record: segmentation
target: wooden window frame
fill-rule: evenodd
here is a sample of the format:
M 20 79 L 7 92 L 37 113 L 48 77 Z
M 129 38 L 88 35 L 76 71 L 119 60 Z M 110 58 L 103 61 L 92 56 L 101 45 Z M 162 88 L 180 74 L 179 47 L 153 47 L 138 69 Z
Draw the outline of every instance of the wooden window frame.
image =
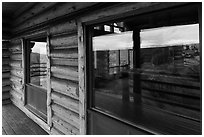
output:
M 52 121 L 51 118 L 52 114 L 51 107 L 51 75 L 50 68 L 51 68 L 50 61 L 50 36 L 49 32 L 45 31 L 39 31 L 39 32 L 28 35 L 25 36 L 21 38 L 22 48 L 22 62 L 23 78 L 22 82 L 23 88 L 23 95 L 24 93 L 23 100 L 23 104 L 26 111 L 30 113 L 31 116 L 30 117 L 39 123 L 39 125 L 43 127 L 46 131 L 49 131 L 52 125 Z M 47 45 L 46 46 L 48 62 L 47 63 L 47 99 L 47 121 L 45 122 L 40 119 L 40 118 L 31 112 L 26 107 L 27 101 L 26 103 L 27 97 L 25 89 L 28 77 L 26 74 L 28 73 L 27 63 L 28 59 L 28 53 L 27 41 L 29 41 L 33 39 L 42 38 L 42 37 L 46 38 Z M 32 116 L 31 114 L 32 113 Z
M 110 118 L 117 120 L 125 124 L 127 124 L 137 128 L 142 128 L 143 127 L 139 127 L 134 124 L 130 123 L 129 121 L 123 120 L 117 117 L 102 111 L 95 108 L 94 108 L 93 104 L 95 104 L 93 98 L 94 100 L 93 83 L 93 73 L 92 68 L 95 68 L 91 59 L 93 56 L 92 51 L 92 42 L 93 30 L 92 28 L 98 25 L 105 25 L 108 23 L 115 22 L 123 20 L 123 21 L 136 19 L 138 15 L 142 15 L 144 13 L 140 13 L 140 14 L 132 16 L 132 14 L 125 14 L 125 17 L 121 15 L 122 16 L 114 17 L 109 17 L 101 19 L 98 19 L 91 21 L 86 22 L 80 25 L 83 27 L 83 30 L 79 32 L 83 32 L 84 35 L 83 40 L 83 44 L 87 46 L 83 48 L 83 52 L 85 60 L 84 63 L 85 69 L 84 84 L 85 82 L 84 88 L 86 91 L 86 105 L 86 112 L 83 112 L 87 115 L 90 110 L 96 113 L 102 114 L 109 117 Z M 200 64 L 201 62 L 200 68 L 201 66 L 200 72 L 202 76 L 202 31 L 201 33 L 202 27 L 202 11 L 200 6 L 195 4 L 195 5 L 192 6 L 196 6 L 198 9 L 199 18 L 198 16 L 199 31 L 199 35 L 200 53 Z M 138 46 L 140 41 L 137 36 L 138 36 L 136 32 L 139 32 L 138 27 L 133 30 L 133 33 L 134 40 L 139 40 L 139 42 L 134 42 L 133 47 L 134 48 L 133 52 L 136 52 L 135 48 L 136 49 L 141 48 L 139 47 Z M 133 54 L 133 60 L 137 62 L 139 61 L 137 55 L 140 50 L 137 50 L 137 52 L 136 57 L 134 53 Z M 138 68 L 140 64 L 136 63 L 132 65 L 135 67 L 133 68 Z M 200 98 L 201 106 L 201 114 L 202 112 L 202 92 L 201 93 L 201 100 Z M 202 91 L 202 78 L 201 77 L 200 84 L 200 90 Z M 147 131 L 153 134 L 157 134 L 153 131 L 151 131 L 147 129 L 144 130 Z M 155 12 L 161 12 L 166 10 L 165 8 L 160 11 L 161 10 L 155 10 Z M 181 5 L 177 7 L 179 7 L 188 6 L 188 4 L 186 5 Z M 149 13 L 150 12 L 144 12 L 148 17 Z M 86 125 L 88 128 L 88 121 L 86 121 Z M 89 132 L 87 128 L 85 132 Z M 202 128 L 202 124 L 201 122 L 201 126 Z M 138 30 L 136 31 L 134 31 L 134 30 Z M 149 28 L 144 28 L 147 29 Z M 202 122 L 202 117 L 201 120 Z

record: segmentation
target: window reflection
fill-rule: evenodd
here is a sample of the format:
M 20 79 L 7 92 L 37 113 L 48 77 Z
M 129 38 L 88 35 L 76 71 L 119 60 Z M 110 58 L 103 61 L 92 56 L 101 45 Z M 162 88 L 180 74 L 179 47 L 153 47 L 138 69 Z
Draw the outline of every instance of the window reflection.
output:
M 31 50 L 30 57 L 30 83 L 41 87 L 45 89 L 46 89 L 47 85 L 47 65 L 46 46 L 46 42 L 34 42 L 34 41 L 30 43 L 31 47 L 30 45 Z
M 94 92 L 94 102 L 93 107 L 101 110 L 118 117 L 143 126 L 154 127 L 155 123 L 151 120 L 160 121 L 170 118 L 170 114 L 200 121 L 200 55 L 198 33 L 198 24 L 174 26 L 143 30 L 140 31 L 140 51 L 133 49 L 134 38 L 133 40 L 133 31 L 123 23 L 114 23 L 118 27 L 117 32 L 109 31 L 112 29 L 99 29 L 102 27 L 94 27 L 93 47 L 94 65 L 94 84 L 93 88 Z M 139 59 L 140 67 L 134 68 L 137 59 L 138 61 Z M 136 53 L 140 55 L 139 58 L 135 58 Z

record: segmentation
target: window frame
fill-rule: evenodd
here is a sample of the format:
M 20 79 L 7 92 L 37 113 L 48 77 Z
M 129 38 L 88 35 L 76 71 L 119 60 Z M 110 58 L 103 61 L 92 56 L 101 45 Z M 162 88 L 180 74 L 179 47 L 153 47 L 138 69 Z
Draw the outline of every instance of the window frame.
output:
M 141 127 L 136 124 L 129 121 L 113 115 L 98 109 L 94 107 L 95 102 L 94 101 L 94 92 L 93 88 L 94 80 L 93 76 L 94 63 L 92 60 L 93 56 L 94 58 L 93 51 L 92 41 L 93 33 L 93 28 L 96 26 L 101 25 L 105 25 L 113 22 L 126 21 L 137 19 L 138 16 L 149 16 L 153 13 L 156 12 L 160 13 L 167 10 L 176 9 L 179 7 L 196 7 L 198 10 L 198 22 L 200 29 L 199 27 L 199 32 L 203 30 L 201 28 L 202 20 L 200 14 L 202 14 L 200 10 L 199 9 L 201 8 L 199 4 L 188 5 L 187 3 L 187 5 L 183 5 L 171 8 L 164 9 L 160 10 L 156 10 L 153 12 L 140 13 L 135 15 L 128 15 L 128 13 L 125 17 L 117 16 L 116 16 L 110 19 L 110 18 L 99 19 L 97 20 L 87 22 L 83 24 L 83 26 L 85 34 L 85 41 L 86 49 L 85 53 L 86 57 L 86 66 L 85 64 L 86 70 L 86 74 L 85 85 L 87 93 L 87 114 L 92 111 L 109 117 L 110 118 L 117 120 L 125 124 L 127 124 L 136 128 L 144 129 L 144 130 L 149 132 L 153 134 L 159 134 L 146 128 Z M 136 40 L 138 41 L 137 32 L 138 28 L 135 27 L 133 30 L 133 48 L 133 52 L 136 52 L 138 54 L 133 53 L 133 62 L 139 62 L 138 60 L 138 56 L 140 56 L 140 50 L 135 50 L 141 47 L 137 46 L 139 44 L 140 40 L 139 38 L 139 42 L 135 42 L 134 41 Z M 183 21 L 180 22 L 175 24 L 166 25 L 168 26 L 183 25 L 190 24 L 189 22 L 187 23 Z M 200 85 L 201 96 L 200 101 L 202 102 L 202 76 L 200 78 Z M 202 39 L 201 34 L 200 33 L 199 38 L 200 50 L 202 45 Z M 202 55 L 202 50 L 201 50 L 200 51 L 200 67 L 202 68 L 202 59 L 201 61 Z M 135 63 L 133 64 L 134 68 L 140 67 L 139 63 Z M 157 26 L 153 26 L 145 28 L 140 27 L 140 31 L 142 29 L 147 29 L 155 27 L 159 27 Z M 200 108 L 201 106 L 200 112 L 202 115 L 202 104 L 201 102 Z M 201 76 L 202 74 L 202 70 L 201 68 L 200 70 Z M 200 120 L 202 121 L 202 117 Z

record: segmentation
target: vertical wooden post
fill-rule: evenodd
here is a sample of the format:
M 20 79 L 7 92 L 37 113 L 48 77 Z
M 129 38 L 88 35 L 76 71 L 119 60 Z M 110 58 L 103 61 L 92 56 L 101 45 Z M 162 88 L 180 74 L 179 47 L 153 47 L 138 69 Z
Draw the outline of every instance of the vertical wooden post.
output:
M 26 50 L 25 39 L 22 38 L 21 40 L 22 50 L 22 73 L 23 71 L 22 80 L 22 88 L 23 92 L 22 90 L 23 94 L 22 98 L 23 100 L 23 105 L 26 105 L 26 93 L 25 89 L 26 79 L 26 67 L 25 69 L 26 64 L 24 63 L 26 63 L 25 58 L 26 60 L 26 54 L 25 56 Z
M 140 29 L 137 28 L 133 30 L 133 41 L 134 45 L 133 50 L 133 60 L 134 72 L 133 76 L 134 74 L 133 79 L 134 84 L 133 86 L 134 92 L 133 90 L 134 94 L 134 103 L 139 104 L 137 103 L 141 103 L 141 92 L 140 79 L 140 75 L 138 71 L 138 68 L 140 68 Z
M 50 68 L 51 68 L 50 59 L 50 36 L 48 33 L 47 40 L 47 47 L 46 45 L 47 53 L 47 60 L 48 58 L 47 67 L 47 123 L 50 128 L 52 126 L 52 122 L 51 118 L 52 118 L 51 101 L 51 79 L 50 81 L 51 77 L 51 73 Z
M 80 134 L 85 135 L 86 133 L 86 98 L 85 81 L 85 49 L 83 35 L 83 27 L 81 22 L 79 21 L 77 22 L 78 26 L 78 60 L 79 64 L 78 68 L 79 78 L 79 112 L 80 128 Z

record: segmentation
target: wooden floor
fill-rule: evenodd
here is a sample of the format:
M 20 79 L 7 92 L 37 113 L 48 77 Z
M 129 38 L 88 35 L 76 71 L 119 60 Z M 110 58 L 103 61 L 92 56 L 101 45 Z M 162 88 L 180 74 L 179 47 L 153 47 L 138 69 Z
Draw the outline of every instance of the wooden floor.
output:
M 15 106 L 13 104 L 9 104 L 7 105 L 3 105 L 2 108 L 2 135 L 48 135 L 47 132 L 46 132 L 39 126 L 29 118 L 20 110 Z

